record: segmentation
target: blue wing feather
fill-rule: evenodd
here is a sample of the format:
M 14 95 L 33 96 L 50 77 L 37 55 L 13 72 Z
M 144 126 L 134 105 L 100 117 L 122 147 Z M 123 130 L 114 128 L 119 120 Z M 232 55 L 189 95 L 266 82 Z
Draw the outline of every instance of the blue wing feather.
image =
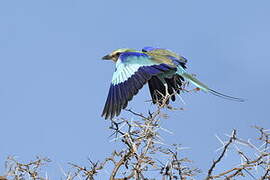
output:
M 122 53 L 119 58 L 116 64 L 116 71 L 114 72 L 112 82 L 104 108 L 102 116 L 105 116 L 105 119 L 112 118 L 119 115 L 121 110 L 125 108 L 127 104 L 138 92 L 148 81 L 153 76 L 163 73 L 167 71 L 172 70 L 176 71 L 176 68 L 165 64 L 158 64 L 150 59 L 152 58 L 143 53 L 131 52 L 126 53 Z

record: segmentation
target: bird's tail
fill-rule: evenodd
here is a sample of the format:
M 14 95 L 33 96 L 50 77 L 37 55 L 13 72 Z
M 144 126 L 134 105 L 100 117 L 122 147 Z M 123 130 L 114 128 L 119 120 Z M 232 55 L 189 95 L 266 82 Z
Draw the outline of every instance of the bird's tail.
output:
M 211 89 L 207 86 L 201 82 L 196 78 L 193 76 L 189 74 L 182 68 L 178 70 L 178 73 L 187 80 L 200 89 L 206 92 L 208 92 L 214 95 L 225 99 L 230 100 L 241 102 L 245 101 L 243 100 L 245 99 L 239 98 L 238 98 L 226 95 L 218 92 L 212 89 Z

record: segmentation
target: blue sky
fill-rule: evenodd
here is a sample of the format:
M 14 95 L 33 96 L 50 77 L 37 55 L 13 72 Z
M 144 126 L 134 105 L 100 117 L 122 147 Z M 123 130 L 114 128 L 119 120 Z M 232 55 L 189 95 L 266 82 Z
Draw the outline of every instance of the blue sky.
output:
M 163 126 L 173 131 L 174 135 L 165 135 L 169 143 L 178 143 L 191 148 L 188 153 L 197 166 L 205 170 L 216 155 L 215 151 L 220 145 L 214 135 L 228 133 L 235 127 L 243 137 L 255 136 L 250 126 L 257 125 L 269 128 L 269 122 L 270 56 L 269 50 L 270 40 L 269 8 L 270 2 L 266 0 L 257 1 L 245 0 L 235 1 L 231 0 L 223 1 L 206 0 L 202 1 L 188 0 L 173 0 L 169 1 L 153 0 L 145 1 L 141 0 L 133 1 L 118 0 L 114 1 L 97 0 L 89 1 L 84 0 L 80 1 L 63 0 L 55 1 L 27 1 L 0 1 L 0 119 L 1 123 L 0 140 L 0 163 L 9 155 L 16 155 L 22 160 L 30 160 L 36 155 L 51 157 L 54 167 L 49 170 L 52 177 L 59 177 L 58 163 L 65 168 L 67 161 L 85 165 L 87 157 L 97 160 L 101 160 L 110 154 L 111 149 L 119 147 L 119 143 L 109 143 L 109 123 L 100 117 L 107 94 L 114 67 L 112 62 L 102 61 L 101 57 L 114 49 L 126 47 L 140 49 L 145 46 L 156 46 L 168 48 L 180 53 L 189 60 L 188 64 L 189 72 L 196 74 L 198 78 L 214 89 L 227 94 L 248 99 L 243 103 L 237 103 L 218 98 L 202 92 L 183 94 L 186 106 L 179 101 L 174 104 L 183 107 L 185 111 L 169 113 L 170 119 L 163 122 Z M 143 88 L 129 105 L 133 110 L 146 112 L 149 107 L 144 101 L 149 99 L 148 88 Z M 4 163 L 1 164 L 0 173 L 4 168 Z M 128 117 L 123 112 L 122 117 Z

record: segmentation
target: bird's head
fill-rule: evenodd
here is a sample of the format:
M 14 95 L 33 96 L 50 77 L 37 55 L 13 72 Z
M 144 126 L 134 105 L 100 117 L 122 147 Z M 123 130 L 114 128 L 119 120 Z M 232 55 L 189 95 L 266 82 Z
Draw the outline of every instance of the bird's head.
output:
M 130 52 L 134 51 L 133 49 L 123 48 L 119 49 L 117 49 L 113 51 L 109 54 L 104 56 L 102 59 L 105 60 L 114 60 L 112 61 L 116 62 L 121 54 L 125 52 Z

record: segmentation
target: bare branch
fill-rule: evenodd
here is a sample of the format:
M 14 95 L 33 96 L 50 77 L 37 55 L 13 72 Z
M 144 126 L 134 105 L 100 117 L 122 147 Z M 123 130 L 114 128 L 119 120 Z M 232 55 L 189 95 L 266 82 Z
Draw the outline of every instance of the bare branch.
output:
M 208 180 L 208 179 L 212 179 L 212 173 L 217 164 L 221 161 L 227 151 L 230 144 L 232 144 L 232 143 L 236 138 L 236 130 L 233 130 L 232 134 L 229 140 L 225 145 L 222 152 L 218 158 L 217 160 L 214 160 L 209 170 L 208 169 L 208 174 L 206 178 Z

